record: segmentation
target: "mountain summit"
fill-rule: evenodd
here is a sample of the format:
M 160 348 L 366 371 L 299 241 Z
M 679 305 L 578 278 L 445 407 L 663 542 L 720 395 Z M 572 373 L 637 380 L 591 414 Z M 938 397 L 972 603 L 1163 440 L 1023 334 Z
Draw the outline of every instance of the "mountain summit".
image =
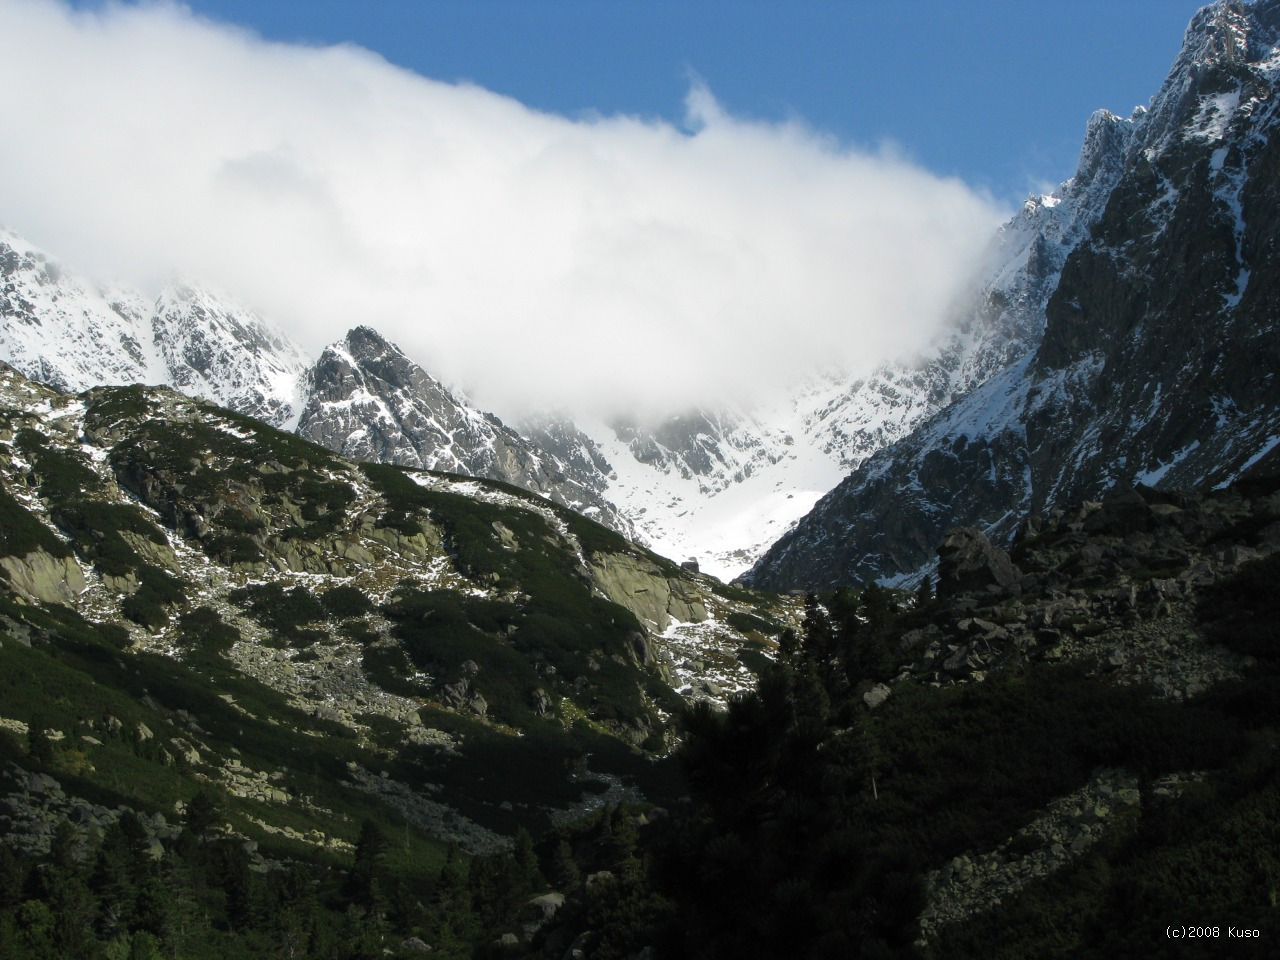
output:
M 1280 66 L 1280 2 L 1222 2 L 1203 9 L 1190 24 L 1182 51 L 1150 108 L 1124 122 L 1104 113 L 1091 118 L 1077 176 L 1063 186 L 1061 197 L 1077 204 L 1079 229 L 1060 234 L 1071 246 L 1056 277 L 1046 276 L 1042 334 L 1038 344 L 905 438 L 870 457 L 760 560 L 748 580 L 771 588 L 828 586 L 872 579 L 907 583 L 924 575 L 945 527 L 979 526 L 995 539 L 1008 540 L 1022 515 L 1098 497 L 1109 485 L 1190 486 L 1226 484 L 1280 445 L 1280 411 L 1276 403 L 1280 354 L 1275 305 L 1280 295 L 1276 233 L 1280 218 L 1280 139 L 1275 105 Z
M 297 424 L 298 434 L 350 458 L 456 473 L 504 481 L 538 493 L 628 534 L 630 525 L 602 495 L 608 464 L 594 459 L 582 466 L 540 449 L 491 414 L 481 412 L 457 398 L 394 345 L 366 325 L 351 330 L 342 341 L 328 346 L 305 376 L 303 390 L 306 399 Z

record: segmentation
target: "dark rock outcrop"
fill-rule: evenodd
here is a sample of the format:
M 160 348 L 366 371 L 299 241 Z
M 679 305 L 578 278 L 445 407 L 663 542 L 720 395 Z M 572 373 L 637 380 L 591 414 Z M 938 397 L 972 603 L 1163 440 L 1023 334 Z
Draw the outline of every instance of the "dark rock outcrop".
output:
M 971 528 L 957 528 L 945 537 L 939 550 L 939 574 L 938 591 L 940 595 L 951 595 L 993 587 L 997 590 L 1010 590 L 1017 582 L 1021 574 L 1013 565 L 1006 551 L 993 545 L 981 531 Z
M 394 464 L 482 477 L 514 484 L 578 511 L 625 534 L 631 532 L 629 524 L 603 496 L 607 465 L 598 454 L 581 462 L 567 461 L 539 448 L 491 414 L 479 412 L 457 398 L 395 346 L 366 326 L 352 329 L 344 340 L 327 348 L 306 376 L 306 400 L 296 430 L 301 436 L 352 459 Z
M 1226 484 L 1275 451 L 1280 441 L 1280 412 L 1275 385 L 1280 374 L 1280 242 L 1280 124 L 1276 107 L 1280 69 L 1273 52 L 1280 33 L 1280 2 L 1246 4 L 1227 0 L 1201 10 L 1188 30 L 1185 45 L 1150 110 L 1114 123 L 1095 116 L 1075 180 L 1068 185 L 1093 211 L 1088 231 L 1071 247 L 1044 305 L 1044 329 L 1039 345 L 907 437 L 870 458 L 761 559 L 746 580 L 775 589 L 826 587 L 860 581 L 915 582 L 928 569 L 945 528 L 957 524 L 981 528 L 996 542 L 1009 540 L 1020 517 L 1095 498 L 1117 482 L 1164 488 Z

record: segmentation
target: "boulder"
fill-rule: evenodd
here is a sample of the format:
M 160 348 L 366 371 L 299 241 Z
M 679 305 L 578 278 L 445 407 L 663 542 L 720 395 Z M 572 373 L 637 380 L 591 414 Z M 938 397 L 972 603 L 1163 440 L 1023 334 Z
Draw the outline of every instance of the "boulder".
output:
M 939 596 L 953 596 L 964 593 L 980 592 L 992 587 L 1005 592 L 1015 587 L 1022 576 L 1020 571 L 1015 567 L 1006 551 L 992 544 L 983 532 L 975 528 L 956 528 L 945 536 L 939 549 L 939 580 L 937 588 Z
M 594 585 L 610 600 L 624 607 L 659 631 L 665 630 L 673 618 L 686 622 L 700 622 L 709 618 L 704 601 L 695 589 L 677 579 L 668 579 L 654 563 L 643 557 L 621 553 L 593 554 L 589 561 L 589 574 Z
M 1085 532 L 1111 534 L 1120 536 L 1147 531 L 1153 528 L 1156 519 L 1149 502 L 1134 488 L 1116 487 L 1107 494 L 1098 508 L 1083 519 L 1082 528 Z
M 544 920 L 551 920 L 566 901 L 563 893 L 552 892 L 534 897 L 527 901 L 529 908 Z
M 22 557 L 0 557 L 0 570 L 16 592 L 27 598 L 50 603 L 67 603 L 73 601 L 87 586 L 82 570 L 74 557 L 55 557 L 38 548 Z
M 891 694 L 891 688 L 887 685 L 883 683 L 877 683 L 869 690 L 864 693 L 862 698 L 868 709 L 873 710 L 885 702 Z
M 531 706 L 534 712 L 541 717 L 549 717 L 554 716 L 555 708 L 554 702 L 548 693 L 542 688 L 536 688 L 530 696 Z

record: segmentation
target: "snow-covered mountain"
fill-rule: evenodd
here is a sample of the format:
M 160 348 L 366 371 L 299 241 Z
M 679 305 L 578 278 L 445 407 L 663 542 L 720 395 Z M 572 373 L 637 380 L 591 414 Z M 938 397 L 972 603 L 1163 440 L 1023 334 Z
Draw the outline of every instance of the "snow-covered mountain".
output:
M 1167 83 L 1150 107 L 1124 119 L 1101 110 L 1089 120 L 1076 175 L 1051 195 L 1035 197 L 994 237 L 983 267 L 939 336 L 915 356 L 860 377 L 827 371 L 749 409 L 695 410 L 654 423 L 555 416 L 532 417 L 513 429 L 473 405 L 374 331 L 358 327 L 312 362 L 260 317 L 190 283 L 174 284 L 155 299 L 78 278 L 14 234 L 0 234 L 0 357 L 27 375 L 63 389 L 139 381 L 166 384 L 287 427 L 347 455 L 502 479 L 581 510 L 674 559 L 697 558 L 703 570 L 728 579 L 743 572 L 782 537 L 754 574 L 758 582 L 784 586 L 910 575 L 928 562 L 941 528 L 962 520 L 1002 533 L 1019 505 L 1042 508 L 1072 496 L 1093 495 L 1107 479 L 1191 480 L 1208 473 L 1174 466 L 1212 449 L 1210 425 L 1234 423 L 1258 406 L 1248 389 L 1222 389 L 1195 379 L 1185 362 L 1207 364 L 1228 380 L 1244 369 L 1267 371 L 1268 345 L 1237 358 L 1213 351 L 1239 335 L 1262 337 L 1271 210 L 1267 209 L 1275 2 L 1218 3 L 1197 17 Z M 1178 405 L 1191 404 L 1200 433 L 1167 433 L 1129 451 L 1127 438 L 1188 416 Z M 1143 349 L 1120 350 L 1124 337 L 1168 355 L 1158 375 Z M 1135 370 L 1144 370 L 1147 393 L 1129 395 Z M 1182 331 L 1200 324 L 1206 334 L 1195 344 Z
M 598 458 L 561 457 L 537 446 L 492 416 L 459 399 L 395 346 L 369 327 L 356 327 L 342 341 L 328 346 L 303 377 L 302 392 L 305 398 L 296 427 L 299 434 L 347 457 L 490 478 L 520 486 L 560 503 L 628 535 L 635 533 L 628 521 L 602 494 L 609 465 Z
M 742 573 L 841 480 L 877 451 L 898 441 L 957 398 L 1033 351 L 1043 334 L 1045 306 L 1069 252 L 1088 232 L 1121 172 L 1120 158 L 1132 122 L 1101 110 L 1090 119 L 1076 175 L 1052 195 L 1033 197 L 993 240 L 983 268 L 943 332 L 916 357 L 883 366 L 864 378 L 825 372 L 797 385 L 786 395 L 748 411 L 696 411 L 652 427 L 617 421 L 578 424 L 614 469 L 605 492 L 651 547 L 673 558 L 698 558 L 702 569 L 727 579 Z M 538 427 L 525 428 L 538 441 Z
M 970 308 L 923 357 L 859 379 L 828 373 L 797 385 L 793 393 L 747 411 L 692 411 L 657 424 L 547 417 L 529 419 L 517 432 L 455 394 L 373 330 L 359 326 L 310 363 L 301 350 L 254 312 L 188 282 L 171 284 L 155 299 L 82 279 L 12 232 L 0 237 L 4 290 L 0 308 L 0 357 L 27 375 L 65 390 L 132 382 L 164 384 L 288 428 L 347 456 L 450 471 L 508 481 L 585 513 L 675 559 L 697 558 L 705 570 L 728 580 L 741 572 L 867 455 L 895 440 L 1000 363 L 1031 335 L 1037 293 L 1017 286 L 1026 279 L 1015 267 L 1024 261 L 1059 263 L 1060 235 L 1070 235 L 1067 204 L 1036 202 L 992 244 L 990 277 L 978 285 Z
M 11 232 L 0 239 L 5 285 L 0 355 L 23 373 L 68 391 L 112 383 L 162 383 L 289 428 L 348 456 L 489 477 L 522 486 L 586 513 L 674 559 L 696 558 L 704 570 L 726 579 L 739 575 L 865 457 L 901 437 L 956 396 L 1029 348 L 1040 332 L 1045 291 L 1081 228 L 1071 188 L 1059 198 L 1037 198 L 993 241 L 987 273 L 977 282 L 967 308 L 921 356 L 859 379 L 828 372 L 796 385 L 794 391 L 748 411 L 692 411 L 655 425 L 616 420 L 533 417 L 515 431 L 447 389 L 372 329 L 357 327 L 311 364 L 296 346 L 254 313 L 189 283 L 170 285 L 154 302 L 119 288 L 103 288 L 77 277 Z M 1116 123 L 1099 116 L 1091 141 L 1105 142 Z M 1094 164 L 1106 175 L 1100 149 Z
M 119 285 L 94 283 L 72 272 L 12 231 L 0 229 L 0 357 L 25 375 L 63 391 L 77 392 L 99 385 L 139 383 L 167 385 L 279 426 L 296 417 L 299 380 L 308 363 L 304 354 L 266 321 L 232 302 L 186 282 L 170 283 L 154 301 Z
M 1048 212 L 1051 220 L 1073 204 L 1054 253 L 1070 250 L 1059 268 L 1023 288 L 1047 291 L 1039 342 L 907 437 L 873 455 L 763 557 L 748 579 L 769 587 L 824 586 L 876 578 L 910 582 L 927 568 L 944 528 L 964 523 L 1008 539 L 1019 516 L 1098 496 L 1114 483 L 1181 486 L 1229 482 L 1280 446 L 1280 339 L 1276 307 L 1280 300 L 1280 129 L 1276 106 L 1280 68 L 1280 1 L 1226 2 L 1206 7 L 1192 20 L 1180 55 L 1150 108 L 1123 122 L 1102 113 L 1091 120 L 1079 172 Z M 1045 245 L 1036 243 L 1027 262 L 1027 275 Z
M 185 393 L 261 419 L 277 426 L 291 427 L 296 421 L 302 398 L 298 390 L 308 361 L 304 353 L 281 333 L 249 311 L 194 285 L 183 283 L 164 288 L 152 312 L 153 343 L 167 375 L 158 380 Z
M 118 285 L 99 284 L 79 276 L 10 230 L 0 234 L 0 357 L 28 377 L 72 393 L 95 386 L 133 383 L 162 384 L 296 432 L 349 457 L 448 471 L 505 481 L 546 496 L 630 535 L 635 530 L 602 494 L 611 468 L 583 436 L 589 451 L 564 458 L 540 449 L 495 418 L 456 397 L 398 349 L 368 327 L 358 327 L 311 362 L 301 349 L 264 319 L 226 297 L 185 281 L 168 284 L 154 300 Z

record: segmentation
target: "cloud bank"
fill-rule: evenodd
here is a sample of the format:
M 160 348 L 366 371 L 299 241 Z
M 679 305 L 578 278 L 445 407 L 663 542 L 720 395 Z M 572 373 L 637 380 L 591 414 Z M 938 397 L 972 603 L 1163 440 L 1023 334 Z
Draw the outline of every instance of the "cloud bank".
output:
M 427 80 L 352 45 L 321 48 L 271 43 L 165 3 L 75 11 L 55 0 L 0 0 L 0 220 L 74 266 L 152 286 L 174 269 L 208 281 L 268 316 L 313 353 L 358 323 L 376 327 L 432 372 L 506 415 L 546 407 L 592 412 L 651 411 L 744 398 L 818 364 L 863 369 L 919 346 L 935 331 L 1005 213 L 958 181 L 938 178 L 888 151 L 868 152 L 841 145 L 799 123 L 761 123 L 730 117 L 700 84 L 689 92 L 684 126 L 624 115 L 571 119 L 539 112 L 478 87 Z

